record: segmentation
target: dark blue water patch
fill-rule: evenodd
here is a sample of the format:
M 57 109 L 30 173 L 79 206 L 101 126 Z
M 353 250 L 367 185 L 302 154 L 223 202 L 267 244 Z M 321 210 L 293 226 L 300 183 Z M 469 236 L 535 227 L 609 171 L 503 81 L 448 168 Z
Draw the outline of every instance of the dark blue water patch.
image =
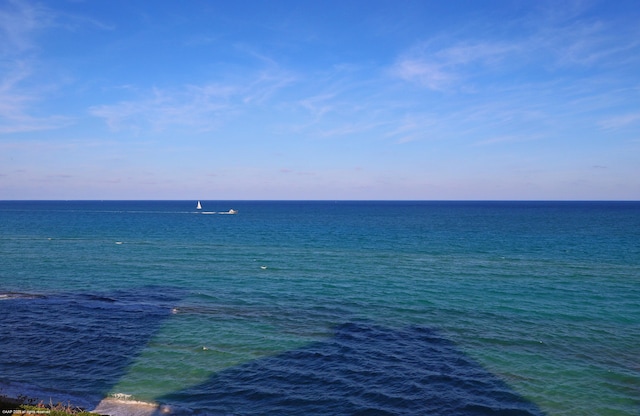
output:
M 172 289 L 154 287 L 137 290 L 103 293 L 61 293 L 47 294 L 9 293 L 0 304 L 0 382 L 24 384 L 36 393 L 40 391 L 78 399 L 80 406 L 95 406 L 122 377 L 133 360 L 147 344 L 163 322 L 171 315 L 171 306 L 179 302 L 179 292 Z M 48 401 L 49 396 L 36 398 Z
M 337 327 L 333 338 L 302 348 L 259 360 L 215 374 L 207 381 L 197 386 L 164 396 L 158 401 L 181 408 L 189 408 L 197 414 L 222 414 L 245 415 L 256 414 L 311 415 L 543 415 L 537 407 L 517 394 L 505 383 L 468 357 L 437 331 L 426 327 L 409 327 L 400 330 L 360 323 L 348 323 Z

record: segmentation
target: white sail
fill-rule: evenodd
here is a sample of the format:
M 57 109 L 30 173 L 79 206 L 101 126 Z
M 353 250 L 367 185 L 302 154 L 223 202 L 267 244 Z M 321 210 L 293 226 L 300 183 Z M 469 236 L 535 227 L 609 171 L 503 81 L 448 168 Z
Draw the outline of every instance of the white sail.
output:
M 196 209 L 201 210 L 202 208 L 200 201 L 199 202 L 198 200 Z

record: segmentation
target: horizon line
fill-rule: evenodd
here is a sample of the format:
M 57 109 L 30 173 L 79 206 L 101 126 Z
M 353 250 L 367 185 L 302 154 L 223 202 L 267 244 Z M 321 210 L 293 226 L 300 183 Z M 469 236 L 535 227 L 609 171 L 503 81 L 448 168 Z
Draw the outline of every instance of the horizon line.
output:
M 156 199 L 131 199 L 127 198 L 83 199 L 77 198 L 68 199 L 62 198 L 60 199 L 0 199 L 0 202 L 129 202 L 176 202 L 199 201 L 211 202 L 218 201 L 226 202 L 230 201 L 237 202 L 640 202 L 640 199 L 334 199 L 328 198 L 320 199 L 201 199 L 164 199 L 160 198 Z

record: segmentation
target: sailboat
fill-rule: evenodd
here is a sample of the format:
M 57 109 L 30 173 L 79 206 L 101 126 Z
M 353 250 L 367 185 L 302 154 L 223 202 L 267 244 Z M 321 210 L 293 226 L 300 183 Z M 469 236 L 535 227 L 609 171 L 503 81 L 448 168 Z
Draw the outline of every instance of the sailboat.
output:
M 196 208 L 197 210 L 201 210 L 202 208 L 200 201 L 198 201 L 197 204 Z

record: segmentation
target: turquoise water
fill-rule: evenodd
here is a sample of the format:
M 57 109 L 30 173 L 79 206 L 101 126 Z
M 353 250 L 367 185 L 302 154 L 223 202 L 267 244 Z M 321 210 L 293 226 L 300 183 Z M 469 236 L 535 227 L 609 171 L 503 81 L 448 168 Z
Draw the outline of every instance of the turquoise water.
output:
M 205 216 L 192 201 L 0 201 L 0 393 L 18 386 L 41 396 L 68 397 L 94 408 L 104 397 L 166 405 L 165 411 L 204 414 L 507 414 L 580 415 L 640 415 L 640 202 L 295 202 L 203 201 Z M 239 215 L 219 215 L 233 207 Z

